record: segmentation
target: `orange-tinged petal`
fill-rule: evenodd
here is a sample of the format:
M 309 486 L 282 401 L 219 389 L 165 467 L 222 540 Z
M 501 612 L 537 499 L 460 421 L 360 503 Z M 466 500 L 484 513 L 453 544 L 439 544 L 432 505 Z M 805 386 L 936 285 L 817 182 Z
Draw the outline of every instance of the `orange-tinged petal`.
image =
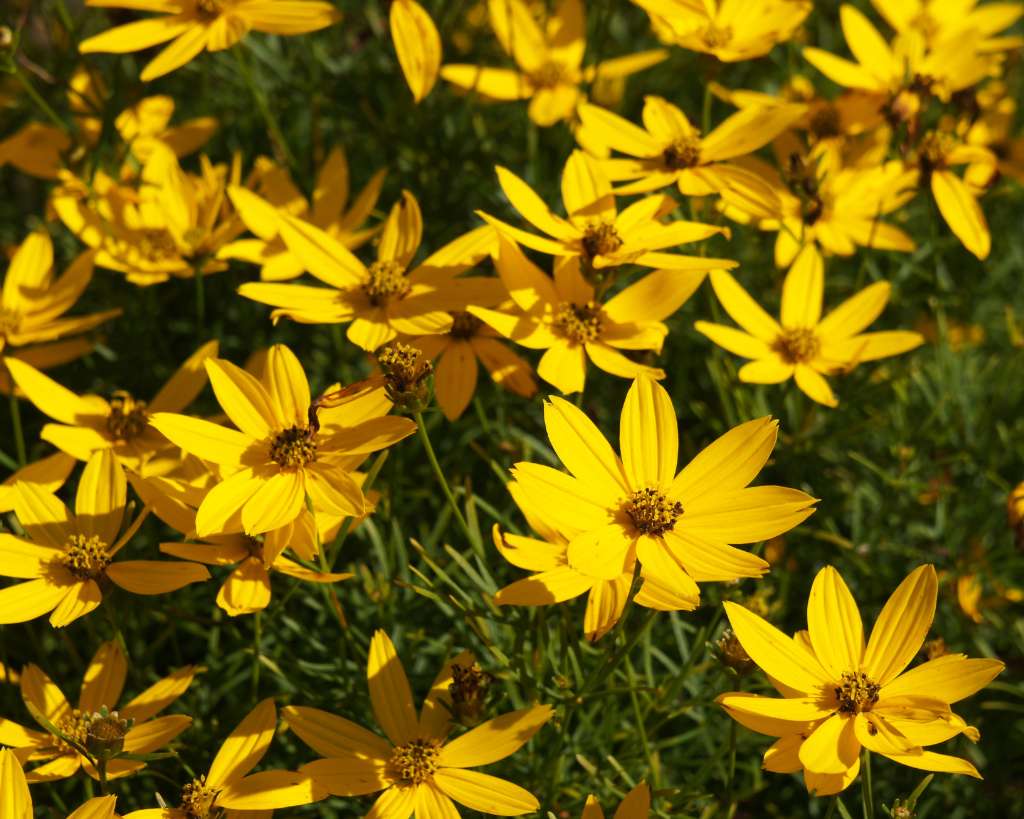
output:
M 407 677 L 391 641 L 385 632 L 377 630 L 371 641 L 367 671 L 372 706 L 378 723 L 384 730 L 390 740 L 397 746 L 417 737 L 418 721 Z
M 116 819 L 115 809 L 116 805 L 116 796 L 101 796 L 89 800 L 80 807 L 68 815 L 68 819 Z
M 511 755 L 526 743 L 553 715 L 553 709 L 547 705 L 534 705 L 487 721 L 443 746 L 438 762 L 441 767 L 461 768 L 478 767 L 492 763 Z
M 822 665 L 838 680 L 844 672 L 855 672 L 859 670 L 864 651 L 864 632 L 857 605 L 843 579 L 833 567 L 827 566 L 817 573 L 808 598 L 807 614 L 808 630 L 814 651 Z
M 210 578 L 208 570 L 202 564 L 174 561 L 160 561 L 137 560 L 117 562 L 108 567 L 106 574 L 117 586 L 136 594 L 152 596 L 172 592 L 192 583 L 204 581 Z
M 138 723 L 148 720 L 179 698 L 189 688 L 198 670 L 195 666 L 187 666 L 175 671 L 171 674 L 155 683 L 133 699 L 119 710 L 123 717 L 134 719 Z
M 123 690 L 127 672 L 127 660 L 116 642 L 110 641 L 102 644 L 92 659 L 85 674 L 79 698 L 79 710 L 89 713 L 99 711 L 103 706 L 116 711 L 116 706 Z
M 271 597 L 271 588 L 269 575 L 263 561 L 255 557 L 249 557 L 240 563 L 226 579 L 218 592 L 216 599 L 217 605 L 231 616 L 237 616 L 262 611 L 269 604 Z
M 272 697 L 263 700 L 244 718 L 223 743 L 212 763 L 207 776 L 207 784 L 214 789 L 239 781 L 258 764 L 265 754 L 273 737 L 277 721 L 276 709 Z
M 473 349 L 465 340 L 459 340 L 450 344 L 437 364 L 434 373 L 434 387 L 437 401 L 445 415 L 451 421 L 458 419 L 465 410 L 473 396 L 477 385 L 478 369 Z
M 126 734 L 124 747 L 125 753 L 136 754 L 146 754 L 151 753 L 161 748 L 183 732 L 192 724 L 191 716 L 175 714 L 150 720 L 141 724 L 137 724 Z
M 516 816 L 538 810 L 539 802 L 533 795 L 519 786 L 505 780 L 475 771 L 452 768 L 441 768 L 434 776 L 434 783 L 442 792 L 455 801 L 471 809 L 493 815 L 508 816 Z
M 588 591 L 599 581 L 567 566 L 542 571 L 527 578 L 515 582 L 499 590 L 495 595 L 494 600 L 497 605 L 541 606 L 573 599 Z
M 927 564 L 917 568 L 900 584 L 887 601 L 873 627 L 864 656 L 863 668 L 865 673 L 876 682 L 884 686 L 895 678 L 910 662 L 918 652 L 931 626 L 935 609 L 938 584 L 934 566 Z

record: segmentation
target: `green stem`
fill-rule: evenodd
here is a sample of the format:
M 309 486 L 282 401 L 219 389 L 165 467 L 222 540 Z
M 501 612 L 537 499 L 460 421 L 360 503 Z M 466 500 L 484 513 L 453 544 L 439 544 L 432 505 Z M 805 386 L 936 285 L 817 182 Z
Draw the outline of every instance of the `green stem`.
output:
M 97 760 L 96 768 L 99 777 L 100 791 L 103 796 L 109 795 L 109 789 L 107 773 L 107 761 L 104 757 Z
M 258 700 L 261 658 L 261 611 L 254 612 L 254 633 L 253 656 L 252 679 L 252 700 Z
M 414 418 L 418 426 L 419 434 L 428 458 L 437 479 L 440 484 L 455 518 L 467 539 L 469 543 L 480 551 L 479 539 L 472 533 L 461 511 L 441 468 L 429 438 L 425 423 L 421 412 L 416 412 Z
M 260 112 L 266 126 L 279 161 L 291 168 L 295 166 L 295 160 L 289 149 L 278 122 L 270 107 L 265 95 L 255 82 L 250 67 L 245 51 L 245 45 L 241 44 L 232 50 L 235 55 L 243 79 Z
M 824 819 L 831 819 L 835 813 L 839 799 L 839 795 L 834 795 L 830 801 Z
M 635 717 L 637 732 L 640 738 L 644 759 L 649 763 L 653 782 L 656 788 L 658 787 L 659 769 L 653 762 L 643 715 L 640 705 L 635 686 L 634 670 L 631 662 L 627 656 L 625 666 L 628 680 L 630 697 Z
M 19 400 L 16 395 L 12 379 L 10 385 L 9 401 L 13 436 L 15 440 L 17 459 L 19 466 L 25 466 L 27 462 L 26 448 L 21 420 Z
M 864 819 L 874 819 L 874 806 L 871 767 L 870 751 L 864 747 L 862 758 L 862 787 L 861 791 L 862 797 Z
M 38 92 L 14 61 L 12 59 L 12 72 L 29 97 L 34 103 L 58 128 L 67 133 L 71 133 L 71 128 L 54 110 Z
M 728 808 L 728 812 L 731 816 L 735 802 L 733 793 L 735 781 L 736 759 L 737 729 L 737 723 L 734 718 L 730 723 L 729 748 L 726 790 L 726 797 Z
M 330 554 L 325 556 L 322 549 L 318 552 L 321 556 L 321 567 L 324 572 L 333 572 L 338 557 L 342 547 L 350 532 L 355 519 L 350 517 L 345 519 L 333 543 L 326 547 Z M 388 456 L 388 450 L 381 450 L 375 459 L 362 485 L 362 490 L 365 495 L 372 487 L 382 467 Z

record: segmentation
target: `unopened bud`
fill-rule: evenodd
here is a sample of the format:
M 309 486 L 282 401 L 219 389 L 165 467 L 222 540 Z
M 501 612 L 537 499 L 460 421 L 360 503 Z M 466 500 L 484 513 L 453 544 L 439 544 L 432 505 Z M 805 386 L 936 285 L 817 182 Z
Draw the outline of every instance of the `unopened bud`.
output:
M 719 661 L 725 666 L 732 669 L 740 676 L 748 674 L 755 668 L 755 664 L 749 656 L 732 630 L 726 629 L 715 644 L 715 653 Z
M 380 349 L 376 354 L 378 363 L 385 380 L 385 391 L 394 404 L 397 411 L 412 414 L 422 411 L 430 402 L 429 378 L 432 372 L 432 367 L 429 361 L 423 359 L 420 349 L 396 342 Z
M 924 644 L 924 652 L 928 660 L 933 660 L 946 655 L 949 653 L 947 647 L 943 638 L 940 636 L 928 641 Z
M 104 706 L 100 710 L 89 716 L 86 721 L 86 737 L 85 746 L 88 751 L 98 758 L 108 760 L 120 754 L 123 750 L 125 736 L 134 724 L 134 720 L 120 717 L 117 711 L 111 712 Z
M 480 722 L 484 714 L 489 691 L 494 679 L 493 675 L 481 669 L 476 662 L 469 666 L 461 666 L 457 664 L 452 665 L 452 682 L 448 688 L 452 703 L 453 714 L 459 723 L 466 726 L 471 726 Z

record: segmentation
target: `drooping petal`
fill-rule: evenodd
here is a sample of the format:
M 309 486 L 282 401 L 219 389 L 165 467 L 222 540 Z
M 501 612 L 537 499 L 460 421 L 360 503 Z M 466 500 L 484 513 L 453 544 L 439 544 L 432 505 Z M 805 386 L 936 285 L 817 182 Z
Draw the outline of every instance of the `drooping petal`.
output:
M 614 627 L 620 618 L 629 599 L 629 594 L 632 583 L 632 574 L 623 574 L 613 580 L 594 582 L 591 578 L 591 586 L 584 617 L 584 632 L 590 641 L 598 640 Z
M 951 171 L 938 169 L 931 174 L 931 189 L 939 209 L 948 226 L 970 252 L 980 259 L 986 259 L 991 249 L 991 235 L 982 210 L 973 194 L 964 181 Z

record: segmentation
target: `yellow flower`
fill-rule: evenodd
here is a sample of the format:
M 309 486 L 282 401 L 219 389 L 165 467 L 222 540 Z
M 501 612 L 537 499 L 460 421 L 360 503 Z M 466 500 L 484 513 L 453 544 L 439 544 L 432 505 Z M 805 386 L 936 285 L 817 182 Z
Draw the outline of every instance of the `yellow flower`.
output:
M 402 71 L 417 104 L 427 96 L 435 84 L 438 76 L 442 55 L 440 36 L 431 18 L 421 5 L 413 0 L 396 0 L 391 5 L 389 19 L 391 34 Z
M 911 572 L 886 602 L 865 645 L 862 623 L 854 599 L 837 571 L 829 566 L 817 573 L 807 605 L 808 639 L 794 640 L 742 606 L 729 602 L 724 603 L 732 628 L 745 650 L 783 695 L 782 699 L 737 692 L 720 695 L 717 700 L 734 719 L 754 731 L 781 738 L 765 756 L 765 766 L 780 773 L 804 769 L 808 788 L 822 794 L 840 791 L 855 779 L 862 747 L 913 768 L 981 777 L 969 761 L 923 749 L 963 733 L 977 734 L 949 706 L 986 686 L 1005 666 L 999 660 L 969 659 L 961 654 L 948 654 L 904 672 L 920 649 L 933 620 L 937 591 L 935 568 L 927 564 Z
M 858 246 L 908 252 L 914 249 L 914 242 L 905 232 L 881 219 L 907 202 L 914 194 L 915 173 L 898 160 L 875 163 L 868 167 L 844 166 L 840 147 L 833 142 L 821 141 L 812 150 L 807 158 L 791 157 L 784 177 L 765 163 L 753 158 L 746 159 L 746 167 L 759 174 L 776 192 L 780 208 L 773 218 L 766 218 L 763 209 L 764 201 L 744 203 L 734 198 L 721 204 L 727 215 L 742 222 L 753 221 L 761 230 L 776 231 L 775 262 L 779 267 L 788 267 L 806 244 L 815 243 L 832 255 L 851 256 Z
M 165 12 L 166 16 L 148 18 L 116 27 L 82 41 L 79 46 L 80 53 L 126 53 L 139 51 L 174 40 L 144 67 L 140 77 L 143 82 L 148 82 L 185 65 L 204 50 L 219 51 L 232 47 L 251 30 L 280 35 L 298 35 L 318 30 L 336 23 L 341 16 L 331 3 L 300 0 L 122 0 L 87 0 L 87 5 Z
M 668 393 L 646 375 L 633 382 L 621 413 L 621 461 L 597 427 L 580 409 L 554 396 L 545 406 L 545 425 L 554 451 L 571 475 L 544 465 L 522 462 L 511 468 L 526 510 L 535 510 L 567 539 L 566 560 L 571 569 L 595 579 L 613 580 L 635 572 L 638 560 L 641 577 L 654 579 L 658 609 L 694 609 L 699 603 L 698 581 L 734 580 L 743 577 L 760 577 L 769 567 L 763 560 L 728 544 L 760 542 L 789 530 L 813 513 L 814 499 L 800 491 L 778 486 L 747 486 L 768 460 L 777 436 L 777 423 L 766 417 L 748 422 L 728 431 L 677 473 L 678 439 L 675 411 Z M 646 584 L 636 598 L 642 605 L 656 602 L 645 594 Z
M 696 3 L 685 0 L 632 0 L 650 15 L 653 24 L 663 42 L 672 42 L 684 48 L 713 55 L 722 62 L 740 62 L 765 55 L 777 44 L 789 40 L 807 17 L 814 5 L 808 0 L 761 0 L 755 4 L 741 0 L 706 0 Z
M 996 36 L 1016 22 L 1024 13 L 1024 8 L 1019 3 L 1003 2 L 980 4 L 975 0 L 962 0 L 954 6 L 947 5 L 943 0 L 872 0 L 872 4 L 891 27 L 901 34 L 912 30 L 923 36 L 928 43 L 947 41 L 957 37 L 982 35 L 977 46 L 978 50 L 986 53 L 1017 48 L 1024 43 L 1019 36 Z
M 298 772 L 283 770 L 266 770 L 250 774 L 264 757 L 274 736 L 277 723 L 276 707 L 273 699 L 268 698 L 260 702 L 236 727 L 221 745 L 206 774 L 194 779 L 182 788 L 178 806 L 138 810 L 125 815 L 123 819 L 190 819 L 220 815 L 223 810 L 230 815 L 250 811 L 268 816 L 273 809 L 299 806 L 321 801 L 328 794 L 308 776 Z
M 804 47 L 803 56 L 820 71 L 839 85 L 876 95 L 880 105 L 891 105 L 900 101 L 900 92 L 910 89 L 925 89 L 945 101 L 956 91 L 975 85 L 987 76 L 991 68 L 991 58 L 979 52 L 981 34 L 975 29 L 964 30 L 926 47 L 919 33 L 911 31 L 898 35 L 890 46 L 862 12 L 845 3 L 840 9 L 840 20 L 845 39 L 856 61 L 852 62 L 817 47 Z
M 155 149 L 162 147 L 171 150 L 177 158 L 181 158 L 193 153 L 203 146 L 212 136 L 219 126 L 214 117 L 202 117 L 193 119 L 176 126 L 169 125 L 176 109 L 173 97 L 159 95 L 145 98 L 121 112 L 115 120 L 115 126 L 119 135 L 136 159 L 143 163 L 149 159 Z
M 476 390 L 478 373 L 477 360 L 483 365 L 495 383 L 526 399 L 532 397 L 537 389 L 530 364 L 499 341 L 500 334 L 478 317 L 467 311 L 452 312 L 453 322 L 447 333 L 421 336 L 410 342 L 424 357 L 434 362 L 434 391 L 437 402 L 445 416 L 452 421 L 457 420 L 466 409 Z M 501 279 L 476 279 L 475 305 L 494 305 L 507 296 Z M 492 292 L 488 295 L 484 289 L 488 287 Z
M 30 790 L 17 755 L 14 751 L 5 748 L 0 750 L 0 805 L 3 809 L 5 819 L 33 819 L 34 813 Z M 116 796 L 101 796 L 89 800 L 79 808 L 68 814 L 67 819 L 118 819 L 115 814 Z
M 217 355 L 218 341 L 210 341 L 190 356 L 149 402 L 136 399 L 126 390 L 113 391 L 109 401 L 92 394 L 78 396 L 23 361 L 8 358 L 4 361 L 18 387 L 38 409 L 59 423 L 47 423 L 40 434 L 42 438 L 73 457 L 85 461 L 97 450 L 111 450 L 118 461 L 132 472 L 147 473 L 149 462 L 175 448 L 149 423 L 153 412 L 180 412 L 192 402 L 206 384 L 205 360 Z
M 939 131 L 929 131 L 922 136 L 909 166 L 916 171 L 916 179 L 919 186 L 929 186 L 943 219 L 967 250 L 980 259 L 986 259 L 991 249 L 991 235 L 984 215 L 973 191 L 968 184 L 951 170 L 953 166 L 972 163 L 989 169 L 989 176 L 996 171 L 997 159 L 988 149 L 980 146 L 963 144 L 951 134 Z
M 660 62 L 668 56 L 664 50 L 647 51 L 607 60 L 585 68 L 582 64 L 586 47 L 586 19 L 582 0 L 562 0 L 542 28 L 537 23 L 523 0 L 488 0 L 492 28 L 504 51 L 515 60 L 519 70 L 484 67 L 466 64 L 448 64 L 441 69 L 441 76 L 457 87 L 478 93 L 483 98 L 504 101 L 530 99 L 529 118 L 539 126 L 546 127 L 572 117 L 579 102 L 585 99 L 580 84 L 626 77 Z
M 155 683 L 121 707 L 116 707 L 126 682 L 127 660 L 116 642 L 105 642 L 95 653 L 85 673 L 76 707 L 71 706 L 62 692 L 38 666 L 31 664 L 23 669 L 20 684 L 22 695 L 27 705 L 62 733 L 93 753 L 97 741 L 111 740 L 124 743 L 107 763 L 106 774 L 108 778 L 122 777 L 140 771 L 147 763 L 138 759 L 116 758 L 117 754 L 145 755 L 156 752 L 188 728 L 193 719 L 185 715 L 156 716 L 184 694 L 191 684 L 198 670 L 194 665 L 181 668 Z M 93 778 L 99 777 L 92 763 L 68 743 L 49 732 L 30 730 L 8 720 L 0 720 L 0 743 L 21 749 L 30 749 L 30 760 L 45 762 L 27 773 L 27 780 L 32 783 L 53 781 L 73 776 L 82 768 Z M 114 731 L 98 731 L 94 723 L 106 711 L 113 720 L 99 728 L 114 726 Z
M 496 310 L 471 306 L 469 311 L 507 338 L 527 348 L 546 350 L 538 366 L 538 375 L 564 393 L 583 391 L 588 359 L 603 371 L 625 378 L 634 378 L 641 374 L 661 379 L 665 372 L 628 359 L 620 350 L 646 350 L 660 352 L 668 331 L 662 321 L 678 309 L 700 284 L 705 274 L 670 270 L 655 271 L 645 276 L 603 303 L 597 299 L 595 288 L 581 276 L 579 259 L 572 257 L 556 260 L 553 278 L 546 275 L 530 261 L 516 244 L 502 237 L 496 267 L 515 304 L 510 310 Z
M 309 496 L 315 511 L 346 516 L 361 516 L 366 509 L 366 499 L 347 466 L 349 457 L 383 449 L 412 434 L 416 425 L 409 419 L 385 416 L 391 404 L 379 402 L 375 416 L 350 424 L 345 405 L 320 410 L 313 404 L 306 375 L 294 354 L 284 345 L 274 345 L 269 352 L 265 378 L 260 380 L 225 359 L 209 359 L 205 365 L 217 400 L 237 430 L 183 415 L 161 412 L 152 415 L 151 424 L 178 446 L 204 460 L 220 465 L 226 477 L 201 501 L 196 518 L 196 533 L 201 537 L 242 531 L 253 536 L 287 525 L 300 515 Z
M 74 514 L 55 496 L 30 483 L 18 484 L 15 511 L 28 539 L 0 533 L 0 574 L 29 581 L 0 589 L 0 623 L 27 622 L 51 611 L 50 624 L 58 629 L 93 611 L 102 601 L 101 582 L 109 582 L 134 594 L 153 595 L 165 594 L 210 577 L 204 566 L 192 563 L 142 560 L 113 561 L 122 547 L 133 537 L 146 515 L 140 515 L 123 530 L 128 485 L 123 471 L 110 449 L 102 449 L 91 455 L 79 482 Z
M 43 179 L 56 179 L 64 165 L 63 155 L 72 148 L 72 141 L 66 132 L 56 127 L 31 121 L 14 133 L 0 141 L 0 168 L 9 163 L 26 174 Z
M 650 812 L 651 793 L 649 787 L 646 783 L 642 782 L 628 792 L 613 815 L 613 819 L 648 819 Z M 605 819 L 605 815 L 594 795 L 589 795 L 580 819 Z
M 64 316 L 76 303 L 92 279 L 94 254 L 87 252 L 80 255 L 64 274 L 55 279 L 53 275 L 53 245 L 48 233 L 34 232 L 16 249 L 4 277 L 0 302 L 0 352 L 42 368 L 46 368 L 68 362 L 91 351 L 94 345 L 80 335 L 123 312 L 116 309 L 80 316 Z M 6 370 L 0 367 L 0 391 L 9 392 L 10 384 Z M 80 336 L 70 340 L 66 336 Z
M 217 258 L 242 260 L 261 265 L 260 278 L 266 281 L 282 281 L 296 278 L 304 272 L 302 260 L 285 245 L 279 234 L 278 208 L 321 229 L 349 250 L 355 250 L 367 242 L 380 228 L 365 228 L 365 223 L 376 206 L 386 171 L 378 170 L 348 208 L 349 186 L 349 167 L 343 149 L 334 147 L 319 170 L 311 204 L 298 190 L 285 169 L 275 168 L 264 174 L 260 181 L 260 188 L 266 199 L 241 186 L 231 186 L 227 193 L 246 226 L 258 238 L 237 240 L 221 248 Z
M 367 267 L 340 242 L 318 227 L 282 212 L 278 219 L 281 238 L 307 271 L 334 289 L 288 284 L 246 283 L 237 290 L 242 296 L 276 307 L 271 318 L 284 316 L 303 323 L 318 324 L 351 322 L 346 333 L 349 340 L 364 350 L 373 351 L 400 335 L 415 336 L 448 332 L 453 320 L 449 311 L 461 310 L 474 301 L 474 279 L 456 278 L 487 255 L 494 243 L 494 230 L 481 227 L 453 241 L 413 267 L 413 261 L 422 240 L 423 224 L 419 205 L 412 194 L 404 190 L 402 200 L 393 207 L 383 227 L 377 249 L 377 260 Z
M 723 232 L 721 228 L 696 222 L 676 221 L 664 225 L 658 218 L 675 209 L 677 203 L 663 195 L 646 197 L 618 212 L 610 181 L 597 160 L 577 150 L 567 160 L 562 176 L 562 198 L 568 218 L 555 215 L 527 183 L 504 167 L 496 167 L 499 182 L 510 203 L 532 225 L 546 235 L 540 236 L 509 225 L 485 213 L 478 214 L 505 235 L 532 249 L 559 257 L 577 257 L 587 276 L 603 269 L 628 264 L 682 271 L 703 271 L 737 266 L 732 260 L 677 255 L 658 251 L 684 243 L 699 241 Z
M 551 706 L 535 705 L 491 719 L 450 741 L 452 702 L 449 692 L 453 665 L 471 666 L 474 658 L 467 651 L 445 664 L 435 680 L 418 716 L 408 680 L 390 638 L 382 631 L 375 632 L 370 645 L 367 674 L 373 713 L 387 740 L 343 718 L 315 708 L 287 706 L 282 715 L 296 735 L 324 757 L 299 768 L 334 796 L 354 796 L 382 792 L 369 814 L 380 819 L 400 819 L 411 815 L 456 817 L 459 813 L 451 800 L 482 813 L 514 816 L 536 811 L 540 804 L 530 793 L 515 784 L 468 768 L 489 764 L 510 756 L 529 740 L 552 716 Z
M 891 288 L 888 282 L 876 282 L 845 301 L 823 318 L 824 267 L 822 258 L 813 247 L 807 247 L 797 258 L 784 279 L 779 322 L 772 318 L 756 303 L 728 272 L 712 272 L 712 285 L 722 306 L 742 330 L 703 321 L 696 322 L 695 328 L 729 352 L 754 360 L 740 368 L 739 379 L 747 383 L 777 384 L 793 377 L 801 390 L 816 402 L 833 407 L 839 404 L 824 376 L 850 370 L 860 363 L 901 354 L 921 345 L 925 340 L 919 333 L 910 331 L 861 332 L 880 315 L 888 301 Z
M 728 161 L 748 154 L 764 146 L 803 116 L 805 108 L 800 105 L 780 105 L 746 109 L 735 114 L 704 137 L 691 124 L 681 109 L 658 96 L 646 96 L 642 115 L 644 127 L 639 127 L 611 112 L 590 104 L 581 105 L 579 111 L 582 124 L 576 135 L 628 155 L 630 159 L 614 159 L 600 163 L 611 181 L 632 180 L 614 190 L 617 194 L 646 193 L 674 184 L 685 196 L 706 196 L 714 194 L 757 199 L 777 199 L 770 186 L 754 174 Z
M 17 483 L 32 483 L 38 485 L 42 491 L 53 494 L 64 484 L 75 465 L 76 459 L 62 452 L 58 452 L 25 466 L 15 471 L 0 484 L 0 514 L 13 511 L 17 491 L 15 487 Z

